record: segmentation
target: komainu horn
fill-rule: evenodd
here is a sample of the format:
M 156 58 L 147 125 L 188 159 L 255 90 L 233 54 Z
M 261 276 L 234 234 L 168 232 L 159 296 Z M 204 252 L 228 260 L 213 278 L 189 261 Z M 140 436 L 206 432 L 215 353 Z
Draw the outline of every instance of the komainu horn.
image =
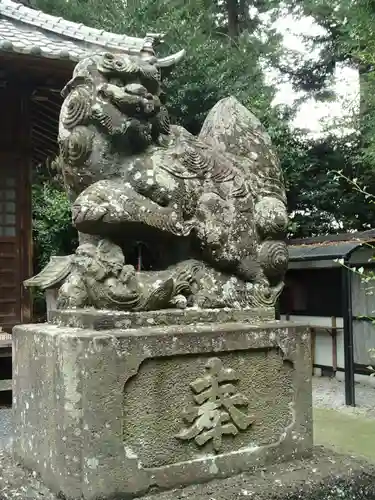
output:
M 56 271 L 63 280 L 58 297 L 57 308 L 88 307 L 123 310 L 149 310 L 175 307 L 180 308 L 260 307 L 273 306 L 282 289 L 289 254 L 284 241 L 288 222 L 283 176 L 268 135 L 254 115 L 232 97 L 220 100 L 209 113 L 198 136 L 194 136 L 181 127 L 170 124 L 162 83 L 163 72 L 177 64 L 184 56 L 184 51 L 162 59 L 155 56 L 151 34 L 150 41 L 139 55 L 107 52 L 90 56 L 79 62 L 62 93 L 64 98 L 59 125 L 60 164 L 68 194 L 72 202 L 72 220 L 79 233 L 80 244 L 61 276 L 61 265 Z M 52 265 L 45 274 L 56 284 Z M 26 281 L 26 286 L 38 286 L 39 279 Z

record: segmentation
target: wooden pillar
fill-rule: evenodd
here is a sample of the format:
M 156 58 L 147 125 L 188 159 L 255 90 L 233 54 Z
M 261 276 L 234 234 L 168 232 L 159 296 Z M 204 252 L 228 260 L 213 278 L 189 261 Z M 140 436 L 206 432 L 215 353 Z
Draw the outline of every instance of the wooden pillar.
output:
M 332 365 L 334 374 L 336 374 L 337 370 L 337 322 L 336 317 L 332 317 L 331 319 L 332 325 L 331 331 L 332 343 Z
M 33 251 L 32 228 L 32 210 L 31 187 L 32 183 L 31 178 L 32 173 L 31 150 L 31 130 L 30 109 L 31 89 L 22 91 L 21 106 L 20 114 L 21 113 L 23 128 L 22 132 L 23 136 L 23 147 L 22 170 L 23 174 L 22 185 L 21 233 L 22 247 L 22 281 L 33 275 Z M 26 323 L 32 321 L 32 300 L 31 291 L 22 286 L 21 291 L 21 322 Z
M 312 371 L 312 375 L 314 375 L 315 356 L 316 338 L 316 332 L 315 328 L 310 328 L 311 340 L 311 353 Z

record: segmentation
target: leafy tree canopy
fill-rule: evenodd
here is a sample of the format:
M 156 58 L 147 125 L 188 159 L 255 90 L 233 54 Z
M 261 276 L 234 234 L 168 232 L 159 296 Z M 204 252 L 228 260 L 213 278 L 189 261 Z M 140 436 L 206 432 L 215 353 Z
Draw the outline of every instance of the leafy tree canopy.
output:
M 260 118 L 268 120 L 270 113 L 270 103 L 274 94 L 274 88 L 266 85 L 263 78 L 262 61 L 276 58 L 280 47 L 280 36 L 262 21 L 259 15 L 240 15 L 240 10 L 248 12 L 249 2 L 217 2 L 210 0 L 198 0 L 186 2 L 185 0 L 160 0 L 156 2 L 148 0 L 135 0 L 124 2 L 120 0 L 78 0 L 74 1 L 58 0 L 36 0 L 37 6 L 47 12 L 103 29 L 141 37 L 149 32 L 160 32 L 165 34 L 165 43 L 158 48 L 160 54 L 168 54 L 186 48 L 187 54 L 183 62 L 179 64 L 178 70 L 164 80 L 169 101 L 169 109 L 173 119 L 194 133 L 198 132 L 207 113 L 218 100 L 231 94 L 253 110 Z M 233 21 L 233 8 L 236 15 Z
M 157 51 L 163 55 L 186 48 L 187 56 L 174 72 L 164 78 L 172 119 L 197 134 L 209 109 L 222 97 L 234 95 L 260 118 L 268 129 L 279 152 L 288 188 L 289 209 L 293 215 L 290 233 L 301 236 L 353 229 L 366 229 L 371 223 L 371 215 L 363 198 L 352 190 L 345 180 L 334 175 L 333 171 L 343 171 L 347 177 L 359 179 L 371 189 L 374 184 L 372 172 L 375 156 L 371 140 L 364 144 L 364 136 L 372 138 L 373 113 L 363 111 L 361 119 L 362 135 L 338 138 L 332 133 L 322 139 L 308 140 L 302 131 L 291 132 L 288 125 L 293 109 L 272 109 L 271 104 L 276 88 L 265 83 L 263 69 L 268 64 L 278 68 L 293 81 L 296 89 L 309 91 L 324 98 L 337 61 L 366 69 L 370 88 L 372 74 L 367 72 L 373 63 L 375 38 L 369 12 L 373 12 L 375 8 L 370 0 L 207 0 L 88 0 L 28 0 L 33 6 L 51 14 L 102 29 L 141 37 L 149 32 L 161 32 L 165 34 L 165 42 Z M 304 61 L 282 49 L 280 37 L 272 26 L 272 21 L 287 10 L 297 16 L 312 16 L 325 31 L 319 36 L 307 37 L 306 43 L 319 52 L 316 60 Z M 68 206 L 60 198 L 60 189 L 55 183 L 53 189 L 36 188 L 34 202 L 35 226 L 40 244 L 44 245 L 46 230 L 38 204 L 45 203 L 44 197 L 51 201 L 51 210 L 55 210 L 54 196 L 58 205 L 65 208 L 53 215 L 61 220 L 57 224 L 62 232 L 38 254 L 55 253 L 66 251 L 65 242 L 69 224 Z M 364 108 L 371 110 L 372 92 L 368 90 Z M 46 179 L 40 177 L 34 182 L 41 185 Z

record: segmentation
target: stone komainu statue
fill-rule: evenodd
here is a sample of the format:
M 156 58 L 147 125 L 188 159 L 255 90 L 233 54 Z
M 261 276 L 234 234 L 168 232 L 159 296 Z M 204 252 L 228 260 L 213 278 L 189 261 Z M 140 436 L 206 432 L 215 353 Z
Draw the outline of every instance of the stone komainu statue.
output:
M 253 307 L 272 306 L 280 293 L 288 261 L 288 253 L 284 239 L 288 221 L 283 176 L 268 135 L 258 120 L 232 96 L 218 102 L 207 116 L 199 136 L 193 136 L 181 127 L 171 125 L 161 84 L 162 70 L 181 60 L 183 53 L 160 60 L 150 50 L 137 55 L 102 53 L 86 58 L 77 64 L 71 80 L 64 89 L 59 128 L 60 163 L 72 205 L 73 223 L 79 232 L 80 244 L 68 267 L 58 300 L 59 308 L 88 307 L 123 310 L 147 310 L 172 307 Z

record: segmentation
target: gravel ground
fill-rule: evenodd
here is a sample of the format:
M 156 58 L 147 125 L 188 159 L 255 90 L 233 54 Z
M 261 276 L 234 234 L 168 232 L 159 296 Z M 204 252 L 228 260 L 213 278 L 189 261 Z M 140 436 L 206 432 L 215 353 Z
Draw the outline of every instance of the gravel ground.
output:
M 356 383 L 355 388 L 356 407 L 349 407 L 345 406 L 345 388 L 344 383 L 334 378 L 322 377 L 313 377 L 313 401 L 314 407 L 321 408 L 335 409 L 346 414 L 361 415 L 366 417 L 375 419 L 375 387 L 369 386 L 364 384 Z
M 12 431 L 11 412 L 11 408 L 0 408 L 0 449 L 5 449 L 5 450 L 10 448 Z

